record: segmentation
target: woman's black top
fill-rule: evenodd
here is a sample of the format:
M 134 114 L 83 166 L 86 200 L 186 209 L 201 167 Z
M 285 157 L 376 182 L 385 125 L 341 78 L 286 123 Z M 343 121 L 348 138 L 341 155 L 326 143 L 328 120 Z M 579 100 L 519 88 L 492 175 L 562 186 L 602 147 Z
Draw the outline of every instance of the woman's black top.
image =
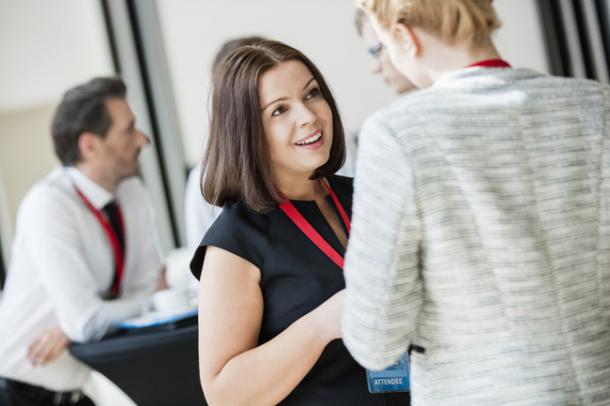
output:
M 243 203 L 226 204 L 220 216 L 207 232 L 191 263 L 191 271 L 199 279 L 207 245 L 216 246 L 241 257 L 257 266 L 261 273 L 260 285 L 264 301 L 264 311 L 258 344 L 268 342 L 301 317 L 310 312 L 345 286 L 342 270 L 323 253 L 292 221 L 281 209 L 277 208 L 268 213 L 263 214 L 249 210 Z M 337 339 L 329 343 L 311 370 L 289 396 L 282 401 L 282 405 L 357 405 L 362 406 L 409 405 L 409 397 L 407 393 L 384 394 L 372 394 L 368 392 L 365 370 L 352 358 L 341 340 Z M 293 201 L 293 204 L 327 242 L 340 254 L 344 256 L 345 250 L 314 201 Z M 351 178 L 333 176 L 328 180 L 350 218 L 353 187 Z M 335 210 L 337 217 L 341 218 L 329 195 L 326 200 Z

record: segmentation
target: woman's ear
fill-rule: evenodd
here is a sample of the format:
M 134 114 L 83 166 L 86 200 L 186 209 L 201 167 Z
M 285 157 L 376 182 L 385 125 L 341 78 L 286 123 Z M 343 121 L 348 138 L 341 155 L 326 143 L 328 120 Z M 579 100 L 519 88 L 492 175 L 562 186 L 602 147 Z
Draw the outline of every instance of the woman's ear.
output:
M 393 34 L 395 38 L 403 47 L 411 57 L 415 57 L 420 54 L 421 48 L 421 44 L 417 32 L 413 29 L 401 23 L 397 23 L 394 27 Z

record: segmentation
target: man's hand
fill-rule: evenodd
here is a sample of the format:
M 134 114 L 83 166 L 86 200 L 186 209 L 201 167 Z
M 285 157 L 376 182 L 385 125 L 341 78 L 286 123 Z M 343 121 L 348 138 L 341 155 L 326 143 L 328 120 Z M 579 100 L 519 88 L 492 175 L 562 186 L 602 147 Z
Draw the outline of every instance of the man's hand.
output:
M 167 266 L 163 265 L 160 274 L 160 278 L 157 287 L 156 291 L 168 289 L 169 287 L 167 280 Z
M 27 356 L 33 365 L 44 365 L 54 360 L 60 356 L 67 347 L 69 343 L 69 339 L 58 326 L 45 328 L 32 342 L 28 347 Z

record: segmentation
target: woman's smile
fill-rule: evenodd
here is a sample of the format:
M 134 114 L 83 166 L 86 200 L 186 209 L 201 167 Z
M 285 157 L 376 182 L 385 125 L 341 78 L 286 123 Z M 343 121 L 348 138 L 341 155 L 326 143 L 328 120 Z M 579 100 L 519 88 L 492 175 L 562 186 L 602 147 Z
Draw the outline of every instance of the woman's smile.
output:
M 324 143 L 323 131 L 320 128 L 295 143 L 296 146 L 305 148 L 310 149 L 317 149 L 323 145 Z

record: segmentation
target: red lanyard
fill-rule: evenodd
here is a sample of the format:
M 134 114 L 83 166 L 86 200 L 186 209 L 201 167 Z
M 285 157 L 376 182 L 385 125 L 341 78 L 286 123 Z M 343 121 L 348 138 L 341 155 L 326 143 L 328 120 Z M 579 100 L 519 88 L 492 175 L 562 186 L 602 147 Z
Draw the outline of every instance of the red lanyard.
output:
M 110 290 L 110 298 L 116 298 L 119 294 L 124 272 L 124 254 L 123 249 L 119 241 L 119 238 L 109 221 L 105 217 L 103 213 L 94 206 L 78 187 L 74 186 L 76 192 L 86 206 L 94 215 L 102 227 L 104 232 L 108 238 L 114 255 L 115 269 L 115 273 L 111 289 Z M 123 217 L 119 206 L 116 206 L 117 213 L 121 229 L 124 230 Z
M 511 66 L 509 63 L 501 59 L 488 59 L 490 60 L 485 60 L 474 63 L 467 66 L 467 68 L 472 67 L 485 67 L 489 68 L 493 67 L 498 68 L 510 68 Z
M 288 199 L 279 204 L 280 208 L 305 235 L 339 267 L 343 270 L 344 262 L 344 258 L 333 248 L 328 243 L 302 215 L 294 205 Z M 348 234 L 349 235 L 351 225 L 350 220 L 342 205 L 326 179 L 322 179 L 322 181 L 329 193 L 342 219 Z

